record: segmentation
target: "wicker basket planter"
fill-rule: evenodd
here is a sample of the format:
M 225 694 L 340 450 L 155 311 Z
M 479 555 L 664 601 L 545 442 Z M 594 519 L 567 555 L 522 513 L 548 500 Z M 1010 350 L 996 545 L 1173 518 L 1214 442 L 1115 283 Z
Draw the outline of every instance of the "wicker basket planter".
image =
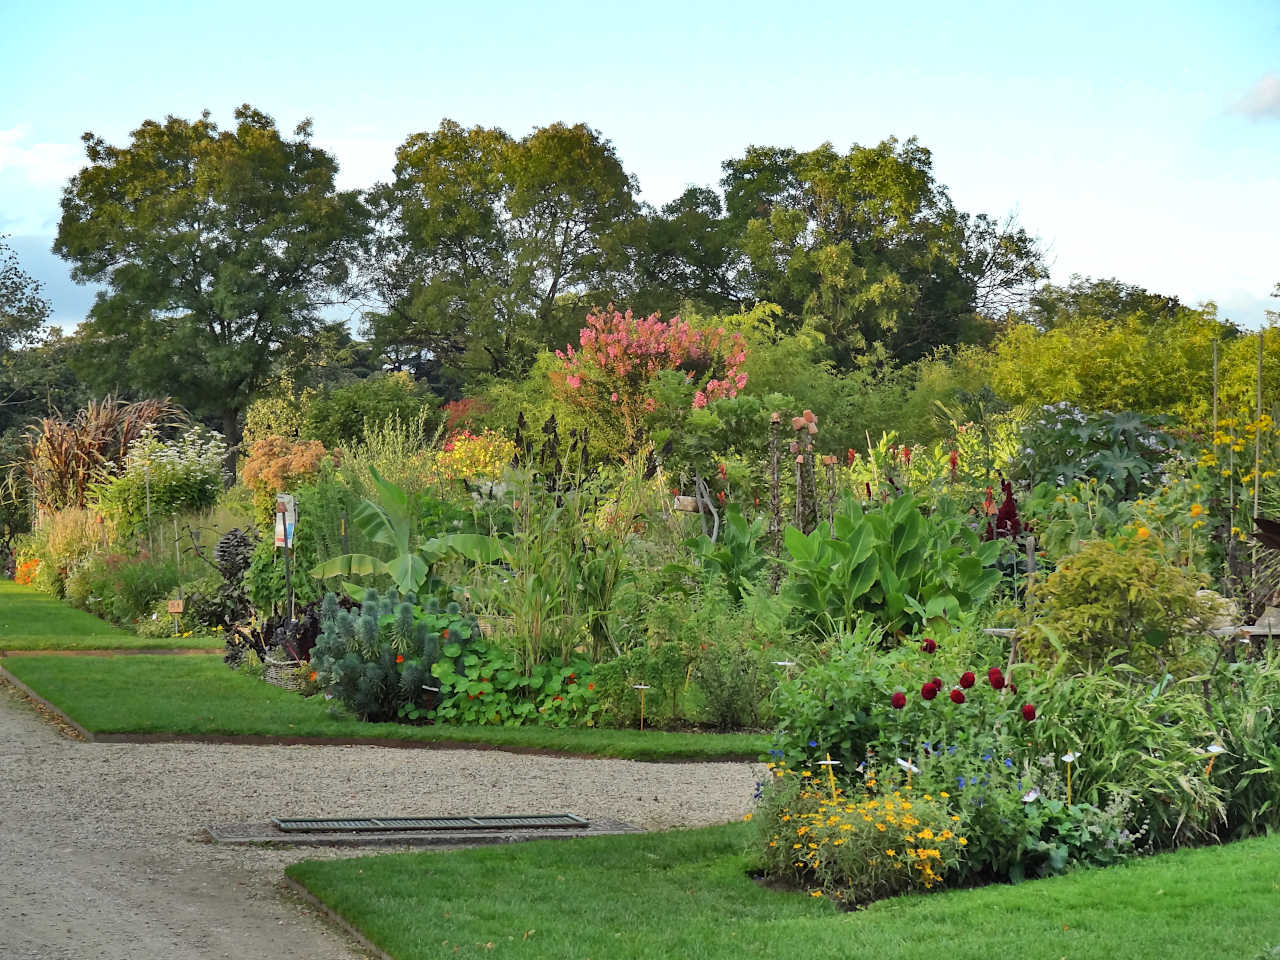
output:
M 264 662 L 264 672 L 263 677 L 266 682 L 281 688 L 296 692 L 302 690 L 306 684 L 306 675 L 304 670 L 308 665 L 305 661 L 295 660 L 277 660 L 268 656 Z

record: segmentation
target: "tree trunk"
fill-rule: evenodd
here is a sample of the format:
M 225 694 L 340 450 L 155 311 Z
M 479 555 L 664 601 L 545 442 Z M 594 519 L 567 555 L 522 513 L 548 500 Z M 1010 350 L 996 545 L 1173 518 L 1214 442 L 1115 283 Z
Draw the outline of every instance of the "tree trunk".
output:
M 222 415 L 223 423 L 223 434 L 227 444 L 227 451 L 224 467 L 228 478 L 226 482 L 228 487 L 233 485 L 235 480 L 237 463 L 241 454 L 240 445 L 244 435 L 240 427 L 239 410 L 235 408 L 225 408 Z

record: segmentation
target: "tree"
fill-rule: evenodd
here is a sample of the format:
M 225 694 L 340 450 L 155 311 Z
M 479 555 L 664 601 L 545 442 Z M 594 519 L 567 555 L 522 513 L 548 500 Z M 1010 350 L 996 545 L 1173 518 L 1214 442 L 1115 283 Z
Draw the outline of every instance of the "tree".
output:
M 828 143 L 804 154 L 787 149 L 750 147 L 742 158 L 724 163 L 727 214 L 749 263 L 749 283 L 756 297 L 780 304 L 791 317 L 812 322 L 826 337 L 841 368 L 851 367 L 855 356 L 878 345 L 893 359 L 905 362 L 925 357 L 938 347 L 979 339 L 984 324 L 979 312 L 1008 309 L 1042 274 L 1039 251 L 1024 230 L 983 217 L 972 218 L 956 210 L 946 191 L 933 177 L 931 153 L 913 138 L 901 143 L 892 137 L 873 147 L 854 146 L 843 156 Z
M 667 310 L 685 303 L 715 312 L 746 305 L 747 292 L 740 282 L 742 254 L 735 241 L 731 225 L 725 217 L 722 200 L 714 190 L 703 187 L 692 187 L 659 210 L 646 207 L 636 221 L 630 242 L 635 274 L 635 288 L 630 300 L 634 309 Z
M 318 308 L 348 291 L 349 266 L 367 233 L 367 211 L 357 193 L 335 190 L 336 159 L 310 143 L 310 121 L 298 125 L 292 140 L 281 136 L 271 118 L 246 104 L 235 111 L 236 129 L 221 131 L 206 112 L 195 122 L 173 117 L 141 124 L 126 147 L 115 147 L 89 132 L 83 138 L 89 163 L 66 186 L 54 251 L 72 263 L 74 280 L 105 284 L 79 334 L 86 348 L 79 363 L 85 377 L 99 387 L 144 394 L 172 395 L 196 414 L 217 418 L 230 443 L 238 442 L 240 413 L 270 373 L 274 361 L 324 325 Z
M 16 254 L 8 244 L 4 235 L 0 235 L 0 357 L 16 347 L 36 342 L 49 320 L 50 306 L 42 294 L 42 285 L 23 270 Z
M 434 133 L 415 133 L 398 149 L 394 180 L 373 190 L 372 199 L 382 227 L 370 269 L 371 281 L 382 307 L 368 317 L 368 334 L 403 366 L 429 372 L 443 396 L 455 392 L 459 374 L 513 375 L 525 372 L 537 351 L 565 342 L 581 324 L 580 295 L 597 295 L 602 303 L 619 287 L 628 259 L 623 243 L 625 229 L 635 214 L 635 182 L 624 170 L 611 144 L 585 125 L 552 124 L 517 141 L 498 128 L 465 128 L 446 119 Z

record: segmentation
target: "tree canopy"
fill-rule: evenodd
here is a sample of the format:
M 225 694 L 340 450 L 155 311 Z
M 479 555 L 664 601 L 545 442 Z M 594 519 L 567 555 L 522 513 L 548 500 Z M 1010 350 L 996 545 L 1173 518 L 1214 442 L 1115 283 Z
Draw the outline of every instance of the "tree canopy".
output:
M 369 331 L 376 342 L 408 364 L 415 355 L 427 359 L 433 378 L 444 381 L 447 373 L 512 375 L 525 371 L 537 351 L 568 341 L 586 312 L 578 297 L 611 298 L 621 287 L 629 261 L 623 242 L 625 229 L 636 213 L 635 182 L 624 170 L 610 143 L 586 125 L 551 124 L 517 140 L 498 128 L 470 128 L 446 119 L 435 132 L 412 134 L 398 150 L 393 180 L 374 189 L 371 196 L 381 227 L 369 276 L 384 308 L 370 317 Z
M 247 105 L 235 110 L 236 128 L 221 131 L 206 112 L 194 122 L 171 116 L 163 122 L 146 121 L 132 133 L 130 144 L 119 148 L 88 132 L 83 138 L 89 163 L 66 186 L 54 251 L 72 263 L 74 280 L 104 284 L 79 334 L 84 346 L 80 366 L 86 379 L 99 388 L 173 396 L 197 414 L 219 418 L 230 440 L 237 439 L 239 414 L 266 379 L 277 357 L 325 326 L 318 308 L 347 289 L 352 264 L 367 233 L 367 211 L 357 192 L 335 190 L 336 160 L 310 142 L 310 122 L 301 123 L 291 139 L 282 137 L 271 117 Z

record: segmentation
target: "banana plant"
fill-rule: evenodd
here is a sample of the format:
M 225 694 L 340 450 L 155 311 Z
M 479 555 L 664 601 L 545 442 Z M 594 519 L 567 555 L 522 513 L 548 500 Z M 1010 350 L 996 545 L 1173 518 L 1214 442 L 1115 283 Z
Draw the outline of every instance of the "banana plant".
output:
M 490 537 L 477 534 L 454 534 L 422 540 L 417 536 L 415 515 L 410 497 L 400 488 L 383 477 L 371 466 L 370 471 L 379 494 L 378 501 L 364 500 L 353 512 L 352 521 L 371 542 L 386 547 L 392 555 L 389 560 L 366 554 L 349 554 L 332 558 L 309 571 L 316 579 L 343 578 L 344 590 L 356 597 L 366 589 L 344 579 L 353 576 L 366 577 L 387 576 L 401 594 L 418 594 L 427 582 L 436 563 L 450 554 L 457 554 L 476 563 L 491 563 L 503 554 L 500 545 Z

